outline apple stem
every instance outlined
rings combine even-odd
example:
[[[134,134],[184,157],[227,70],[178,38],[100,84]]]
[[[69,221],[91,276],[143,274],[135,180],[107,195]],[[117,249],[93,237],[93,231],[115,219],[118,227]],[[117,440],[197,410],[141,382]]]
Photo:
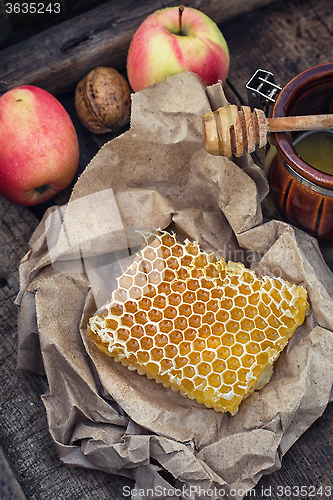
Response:
[[[181,36],[183,35],[182,30],[182,15],[185,8],[185,7],[186,6],[183,5],[179,6],[179,35]]]

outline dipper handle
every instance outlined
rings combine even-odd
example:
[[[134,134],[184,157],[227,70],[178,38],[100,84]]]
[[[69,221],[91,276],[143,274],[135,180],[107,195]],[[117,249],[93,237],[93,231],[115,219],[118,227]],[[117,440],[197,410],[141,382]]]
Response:
[[[250,153],[254,152],[256,147],[262,148],[267,142],[268,132],[287,132],[311,130],[319,130],[333,128],[333,114],[321,115],[296,116],[271,118],[267,118],[262,110],[254,109],[252,113],[250,106],[243,106],[239,110],[236,105],[229,105],[219,108],[217,111],[206,114],[203,119],[204,127],[204,146],[207,152],[216,156],[220,155],[230,158],[233,154],[237,157],[243,156],[245,150]]]

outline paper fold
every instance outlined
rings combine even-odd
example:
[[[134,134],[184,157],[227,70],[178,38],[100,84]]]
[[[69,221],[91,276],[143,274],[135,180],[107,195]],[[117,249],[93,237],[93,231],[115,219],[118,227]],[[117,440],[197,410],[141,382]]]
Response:
[[[255,487],[261,476],[280,468],[282,456],[299,437],[323,412],[329,401],[333,382],[333,278],[315,239],[281,221],[264,222],[260,203],[268,191],[266,176],[247,154],[238,165],[222,157],[212,157],[203,150],[202,116],[215,107],[226,103],[220,85],[205,89],[194,74],[184,73],[133,95],[131,130],[103,146],[78,180],[67,207],[54,207],[46,213],[30,242],[31,248],[20,264],[19,323],[19,368],[45,372],[50,390],[43,397],[50,431],[60,458],[65,464],[99,469],[134,479],[137,488],[165,493],[159,498],[209,498],[213,487],[221,498],[243,498],[248,490]],[[275,365],[271,382],[244,401],[235,416],[216,412],[122,366],[98,351],[86,334],[87,319],[109,299],[117,278],[131,261],[140,243],[138,230],[143,228],[175,230],[181,239],[187,237],[198,241],[203,250],[217,252],[228,260],[242,261],[260,273],[279,276],[307,288],[311,306],[305,322],[297,331]]]

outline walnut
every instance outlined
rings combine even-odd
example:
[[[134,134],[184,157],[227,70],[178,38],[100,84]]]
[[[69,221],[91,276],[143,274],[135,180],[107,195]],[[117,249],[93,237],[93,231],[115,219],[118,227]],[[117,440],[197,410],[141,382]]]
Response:
[[[77,85],[75,95],[75,105],[77,114],[81,122],[88,130],[97,134],[102,134],[108,132],[115,132],[129,123],[131,101],[130,97],[131,91],[126,79],[119,72],[114,69],[109,67],[99,66],[88,73]]]

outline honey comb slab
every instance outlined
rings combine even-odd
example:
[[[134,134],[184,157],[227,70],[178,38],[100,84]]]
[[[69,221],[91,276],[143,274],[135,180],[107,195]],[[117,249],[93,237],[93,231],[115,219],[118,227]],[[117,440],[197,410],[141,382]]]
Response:
[[[175,236],[164,231],[159,233],[143,233],[146,245],[136,256],[132,264],[118,280],[118,288],[113,292],[111,300],[90,319],[88,326],[88,334],[100,350],[129,368],[147,376],[214,410],[236,413],[242,400],[268,382],[272,372],[273,363],[277,359],[298,326],[303,323],[308,306],[306,290],[300,286],[293,285],[279,278],[260,277],[240,263],[226,262],[201,251],[198,245],[187,240],[182,245]]]

